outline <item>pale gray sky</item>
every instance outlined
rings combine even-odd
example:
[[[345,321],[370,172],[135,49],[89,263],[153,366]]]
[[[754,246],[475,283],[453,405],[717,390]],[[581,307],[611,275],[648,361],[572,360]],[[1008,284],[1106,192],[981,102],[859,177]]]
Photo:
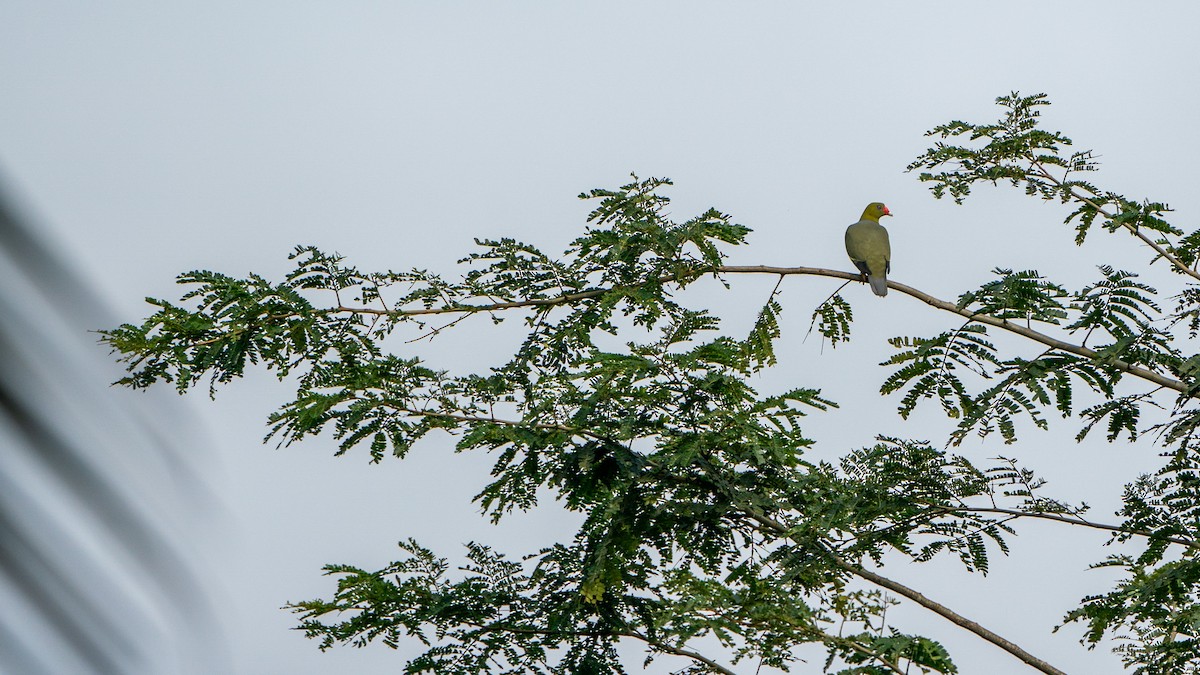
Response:
[[[674,178],[674,214],[683,219],[713,205],[756,231],[736,262],[847,268],[841,234],[869,200],[885,200],[892,209],[893,278],[949,299],[985,280],[991,267],[1038,268],[1072,284],[1090,278],[1094,263],[1134,266],[1146,257],[1099,236],[1075,250],[1060,206],[1033,202],[1013,190],[982,190],[965,208],[935,201],[903,167],[926,147],[925,129],[954,118],[985,122],[999,114],[992,100],[1013,90],[1051,95],[1044,122],[1102,155],[1101,183],[1122,192],[1170,202],[1179,227],[1195,229],[1200,212],[1193,158],[1200,155],[1198,5],[1190,2],[927,3],[535,2],[88,2],[8,0],[0,8],[0,169],[45,228],[125,321],[144,317],[143,296],[177,297],[173,275],[195,268],[280,275],[292,245],[306,243],[339,251],[363,269],[426,267],[448,272],[477,236],[516,236],[555,252],[581,231],[588,207],[574,197],[588,188],[620,186],[631,172]],[[207,456],[225,513],[210,553],[230,651],[239,673],[394,673],[402,657],[381,646],[319,654],[279,605],[328,594],[333,582],[317,574],[324,563],[344,562],[372,568],[396,557],[395,541],[411,536],[448,555],[470,538],[519,550],[568,532],[570,519],[549,511],[491,528],[468,502],[486,473],[486,458],[453,456],[448,438],[427,442],[408,460],[369,466],[363,453],[334,459],[331,440],[315,440],[281,451],[260,444],[266,416],[288,391],[261,372],[226,389],[214,404],[194,395],[187,403],[208,426]],[[836,286],[827,279],[785,281],[785,342],[780,367],[763,384],[819,386],[844,408],[809,420],[819,452],[835,455],[884,433],[941,441],[950,425],[934,413],[900,421],[893,400],[877,396],[889,337],[951,324],[904,295],[878,300],[861,288],[848,289],[858,317],[853,344],[833,351],[804,336],[811,308]],[[996,561],[988,579],[961,573],[952,562],[888,569],[1071,673],[1116,671],[1112,655],[1079,649],[1076,629],[1048,632],[1078,597],[1105,589],[1105,576],[1083,568],[1104,555],[1098,537],[1027,526],[1010,559]],[[1072,443],[1069,423],[1012,448],[969,442],[962,452],[978,459],[1005,452],[1048,474],[1055,494],[1112,507],[1124,477],[1155,465],[1153,447]],[[966,673],[1023,673],[1009,657],[965,634],[938,628]],[[737,279],[731,291],[711,291],[737,328],[774,281]],[[502,352],[462,354],[466,335],[436,343],[424,353],[443,367],[483,366]],[[1060,570],[1037,567],[1040,554],[1068,560]]]

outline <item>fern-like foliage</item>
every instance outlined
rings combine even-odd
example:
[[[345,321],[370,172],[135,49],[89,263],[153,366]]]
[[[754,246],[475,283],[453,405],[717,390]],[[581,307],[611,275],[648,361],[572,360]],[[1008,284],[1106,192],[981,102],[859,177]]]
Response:
[[[714,638],[740,662],[745,658],[763,666],[787,668],[798,646],[814,642],[826,646],[830,672],[849,672],[875,664],[908,664],[915,672],[954,673],[958,670],[939,642],[897,630],[884,621],[889,599],[881,594],[849,590],[820,570],[822,549],[850,558],[880,558],[896,550],[920,562],[950,551],[970,570],[988,572],[990,546],[1006,554],[1013,515],[1084,512],[1034,494],[1043,484],[1009,459],[987,470],[918,442],[884,438],[878,445],[852,453],[838,464],[798,465],[792,472],[765,477],[716,464],[703,456],[686,465],[663,465],[655,458],[609,464],[602,492],[609,495],[592,514],[575,542],[546,549],[518,564],[479,545],[469,545],[465,577],[452,582],[446,563],[412,542],[401,544],[408,557],[374,573],[343,565],[325,568],[339,579],[335,598],[295,603],[291,608],[302,615],[301,628],[327,648],[340,643],[363,645],[376,639],[394,647],[406,635],[423,641],[430,650],[408,664],[411,672],[489,672],[486,668],[521,662],[532,672],[573,672],[574,653],[617,670],[620,665],[606,661],[619,640],[641,640],[650,656],[675,655],[694,637]],[[792,506],[771,513],[792,523],[787,543],[765,539],[745,515],[780,504],[785,497]],[[727,535],[713,538],[713,528],[721,522]],[[589,454],[583,469],[604,458]],[[1002,502],[1010,507],[1004,514],[991,508]]]
[[[751,330],[744,343],[744,347],[754,366],[759,367],[776,365],[777,361],[774,345],[781,335],[779,321],[779,316],[783,309],[782,305],[777,301],[774,292],[761,309]]]
[[[879,562],[888,551],[898,552],[924,562],[943,552],[957,556],[968,571],[989,572],[992,548],[1006,555],[1009,550],[1006,538],[1014,532],[1009,522],[1026,514],[1054,513],[1077,517],[1086,512],[1087,506],[1072,506],[1041,495],[1044,482],[1012,460],[1002,458],[994,466],[980,467],[962,455],[950,455],[923,442],[881,437],[877,445],[850,453],[835,467],[821,464],[802,485],[803,494],[793,496],[805,513],[822,514],[815,522],[853,523],[831,545],[838,550],[867,556]]]
[[[852,306],[839,294],[835,294],[823,302],[813,311],[811,328],[815,326],[820,334],[830,341],[831,346],[835,347],[840,343],[849,341],[851,324],[853,320]]]
[[[1200,673],[1200,664],[1195,657],[1200,650],[1200,541],[1195,537],[1200,530],[1200,453],[1193,446],[1171,453],[1167,465],[1155,474],[1141,477],[1126,487],[1122,512],[1128,529],[1148,533],[1148,544],[1139,556],[1114,555],[1095,566],[1122,569],[1126,575],[1111,593],[1084,598],[1082,606],[1066,615],[1064,622],[1082,622],[1088,627],[1084,640],[1094,644],[1109,633],[1121,642],[1116,649],[1132,672],[1159,675],[1170,673]],[[1127,532],[1114,535],[1115,540],[1126,541],[1133,536]],[[1172,549],[1185,545],[1185,554],[1180,558]]]
[[[1099,269],[1104,278],[1083,288],[1076,296],[1075,319],[1067,328],[1071,331],[1086,330],[1085,340],[1096,330],[1102,331],[1114,340],[1137,335],[1144,327],[1162,316],[1162,310],[1152,297],[1158,292],[1148,285],[1135,281],[1138,275],[1102,264]]]
[[[935,198],[949,196],[961,205],[977,183],[1006,183],[1023,188],[1028,195],[1072,205],[1073,209],[1063,222],[1076,221],[1076,243],[1082,243],[1097,220],[1109,232],[1125,229],[1131,232],[1153,231],[1170,238],[1182,233],[1163,219],[1169,208],[1163,203],[1147,200],[1139,202],[1101,188],[1075,175],[1096,171],[1098,165],[1093,151],[1066,151],[1074,142],[1061,133],[1043,130],[1038,125],[1041,109],[1050,104],[1044,93],[1026,97],[1015,92],[995,99],[1004,110],[1004,116],[995,123],[981,124],[956,121],[934,127],[925,135],[942,139],[907,166],[908,171],[919,171],[919,179],[930,184]],[[1168,239],[1166,251],[1186,250],[1187,244]],[[949,143],[946,139],[965,139],[964,145]]]
[[[1068,315],[1063,301],[1069,295],[1062,287],[1047,280],[1034,270],[1015,273],[1007,269],[997,269],[992,272],[1001,278],[984,284],[979,290],[963,294],[957,303],[960,308],[969,308],[974,312],[1002,319],[1013,319],[1028,322],[1036,321],[1055,325]]]
[[[1043,411],[1053,409],[1063,417],[1074,415],[1075,387],[1079,383],[1105,399],[1080,412],[1084,423],[1078,436],[1082,440],[1096,424],[1107,422],[1110,441],[1126,433],[1131,439],[1139,436],[1140,406],[1145,403],[1146,395],[1117,396],[1116,388],[1130,365],[1162,372],[1179,372],[1183,358],[1172,345],[1172,335],[1157,326],[1163,314],[1153,299],[1156,290],[1135,280],[1135,275],[1101,265],[1103,278],[1072,294],[1033,271],[994,270],[1000,279],[985,283],[979,290],[962,294],[957,305],[964,313],[1015,322],[1030,328],[1063,326],[1066,338],[1083,333],[1078,349],[1062,340],[1035,357],[999,357],[995,345],[984,338],[988,326],[969,321],[958,329],[930,338],[896,338],[890,341],[899,351],[883,365],[896,367],[880,389],[885,394],[904,390],[898,411],[906,417],[925,399],[938,399],[944,412],[960,422],[950,439],[955,445],[973,433],[984,438],[997,431],[1007,444],[1017,441],[1017,420],[1024,417],[1040,429],[1049,425]]]
[[[1200,572],[1193,563],[1197,549],[1197,435],[1200,413],[1195,402],[1200,358],[1184,340],[1200,333],[1200,274],[1195,273],[1200,232],[1187,235],[1165,219],[1170,209],[1161,201],[1126,197],[1080,178],[1098,168],[1092,151],[1070,152],[1070,138],[1038,128],[1046,97],[1014,94],[996,99],[1004,112],[999,122],[982,124],[954,121],[927,132],[941,140],[909,165],[939,198],[947,196],[962,204],[977,183],[1009,184],[1032,196],[1069,205],[1065,222],[1074,225],[1077,245],[1095,228],[1129,234],[1154,253],[1150,263],[1163,262],[1189,283],[1175,292],[1175,306],[1168,314],[1156,300],[1157,290],[1128,271],[1100,265],[1101,278],[1072,293],[1032,272],[995,271],[1002,277],[960,297],[959,308],[989,318],[1023,323],[1028,331],[1039,331],[1044,351],[1036,357],[967,358],[963,349],[954,349],[950,332],[934,338],[905,338],[892,342],[902,349],[888,364],[897,367],[883,391],[906,391],[899,406],[903,415],[911,412],[915,403],[935,396],[959,423],[950,440],[956,444],[972,431],[984,437],[996,431],[1009,443],[1016,440],[1018,418],[1045,428],[1047,409],[1071,417],[1081,396],[1074,390],[1081,384],[1095,397],[1079,411],[1081,442],[1098,426],[1110,442],[1152,431],[1166,448],[1167,464],[1156,475],[1137,478],[1126,486],[1117,541],[1143,541],[1141,555],[1114,554],[1097,566],[1123,568],[1127,576],[1111,593],[1087,597],[1066,619],[1088,624],[1085,641],[1093,646],[1108,635],[1121,641],[1116,650],[1136,673],[1197,673]],[[1127,374],[1136,369],[1154,375],[1160,387],[1132,387]],[[1177,397],[1173,406],[1161,404],[1161,386],[1168,386]]]
[[[900,351],[881,365],[898,366],[881,387],[881,393],[888,394],[907,388],[899,409],[902,417],[908,417],[922,399],[936,399],[948,416],[956,418],[962,417],[972,411],[974,402],[960,376],[961,371],[988,378],[991,368],[999,364],[995,346],[986,339],[986,326],[966,324],[955,330],[942,333],[932,338],[893,338],[888,342]]]

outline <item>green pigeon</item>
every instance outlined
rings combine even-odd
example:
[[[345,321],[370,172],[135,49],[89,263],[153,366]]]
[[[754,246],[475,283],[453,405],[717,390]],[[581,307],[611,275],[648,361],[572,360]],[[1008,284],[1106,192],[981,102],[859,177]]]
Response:
[[[879,223],[880,217],[892,215],[890,211],[883,203],[873,202],[865,208],[859,221],[849,226],[846,231],[845,242],[847,252],[851,260],[862,274],[876,296],[887,296],[887,274],[890,270],[890,244],[887,230]]]

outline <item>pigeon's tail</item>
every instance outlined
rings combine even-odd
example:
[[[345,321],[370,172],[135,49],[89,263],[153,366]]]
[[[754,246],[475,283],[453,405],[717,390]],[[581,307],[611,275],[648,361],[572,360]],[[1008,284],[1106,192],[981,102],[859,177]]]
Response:
[[[882,297],[887,295],[887,280],[885,276],[878,276],[870,275],[868,278],[869,283],[874,294],[878,296]]]

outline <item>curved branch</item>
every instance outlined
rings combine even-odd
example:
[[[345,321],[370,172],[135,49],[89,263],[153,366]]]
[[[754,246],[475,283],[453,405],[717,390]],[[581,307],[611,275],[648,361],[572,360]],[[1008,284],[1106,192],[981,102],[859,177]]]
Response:
[[[833,554],[832,560],[837,566],[846,571],[916,602],[953,623],[973,633],[1003,649],[1031,667],[1049,675],[1066,675],[1066,673],[1025,651],[1017,645],[973,621],[954,612],[947,607],[908,587],[849,562]]]
[[[920,300],[933,307],[962,316],[971,321],[996,327],[1012,332],[1057,350],[1096,360],[1100,353],[1089,348],[1066,342],[1011,321],[972,312],[953,303],[940,299],[907,285],[889,280],[886,285],[890,288]],[[785,268],[762,266],[723,266],[718,270],[725,273],[755,273],[813,275],[855,280],[859,279],[861,275],[827,269],[802,267]],[[1190,388],[1181,381],[1119,359],[1105,361],[1109,366],[1163,387],[1187,394]]]
[[[1160,256],[1172,264],[1178,270],[1200,281],[1200,272],[1191,268],[1137,228],[1127,222],[1122,222],[1121,226],[1150,247]],[[1115,215],[1106,210],[1092,198],[1073,189],[1068,187],[1061,181],[1048,172],[1041,163],[1030,157],[1031,164],[1038,169],[1037,176],[1049,181],[1061,190],[1065,191],[1073,198],[1092,207],[1096,212],[1111,220],[1115,220]]]
[[[1066,673],[1027,652],[1018,645],[911,588],[845,560],[832,551],[826,551],[831,561],[838,567],[845,571],[909,599],[1004,650],[1028,665],[1048,675],[1066,675]],[[779,536],[790,537],[789,530],[784,524],[749,507],[738,505],[741,511],[754,520],[774,532]]]

